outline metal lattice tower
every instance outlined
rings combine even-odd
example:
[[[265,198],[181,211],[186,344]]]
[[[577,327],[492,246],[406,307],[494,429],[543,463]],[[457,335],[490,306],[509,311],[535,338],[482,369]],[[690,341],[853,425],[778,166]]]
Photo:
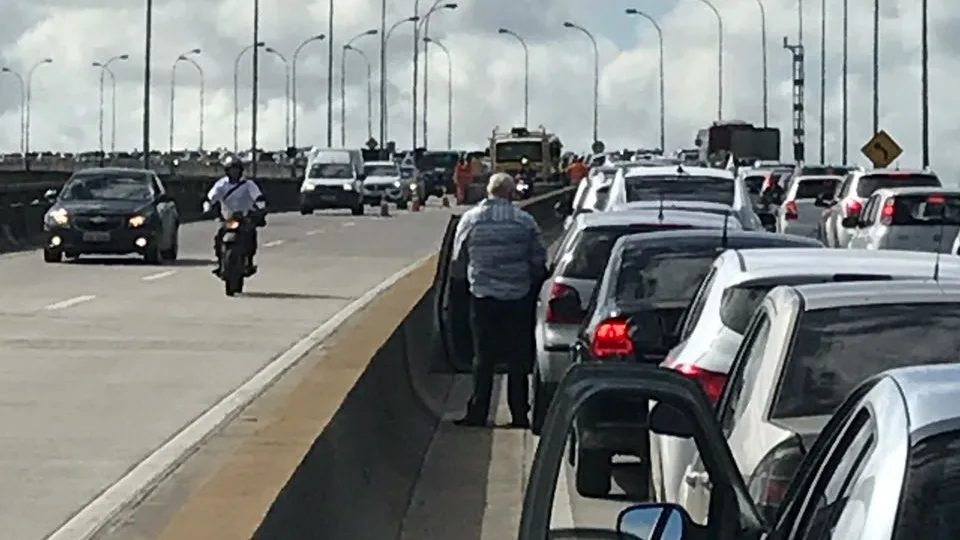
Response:
[[[793,105],[792,103],[794,161],[799,164],[805,162],[805,82],[804,47],[802,43],[791,45],[785,36],[783,42],[783,47],[791,52],[792,56],[793,78]]]

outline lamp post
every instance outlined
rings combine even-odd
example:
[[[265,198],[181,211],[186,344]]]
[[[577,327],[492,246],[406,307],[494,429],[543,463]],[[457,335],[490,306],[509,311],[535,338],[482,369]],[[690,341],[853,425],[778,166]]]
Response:
[[[380,53],[381,58],[380,69],[381,70],[379,83],[380,97],[380,141],[381,147],[385,147],[388,135],[388,129],[389,113],[387,99],[387,85],[386,52],[389,40],[394,31],[400,26],[405,23],[415,23],[421,19],[417,16],[412,16],[398,21],[391,26],[383,37]]]
[[[235,60],[233,78],[234,109],[233,120],[233,125],[234,153],[239,152],[238,124],[239,116],[239,65],[244,55],[248,52],[255,48],[260,48],[266,45],[262,40],[252,45],[249,45],[241,50]]]
[[[144,48],[144,59],[142,113],[142,122],[141,131],[143,151],[143,165],[144,169],[150,169],[150,136],[152,73],[152,38],[153,0],[146,0],[145,19]]]
[[[820,72],[819,89],[820,93],[819,114],[819,121],[820,125],[819,134],[819,153],[820,163],[826,163],[825,153],[826,153],[825,137],[826,129],[826,63],[827,59],[826,48],[827,16],[827,4],[826,0],[821,0],[820,11]]]
[[[429,98],[429,54],[424,55],[423,94],[423,145],[426,149],[429,145],[428,140],[428,120]],[[423,26],[422,34],[425,38],[429,37],[429,27],[431,16],[437,11],[441,9],[454,10],[458,8],[458,4],[454,3],[439,4],[443,0],[436,0],[435,4],[428,10],[423,19],[419,24]],[[416,87],[414,87],[414,101],[416,98]],[[428,41],[424,40],[425,44]]]
[[[593,128],[592,130],[593,142],[599,141],[598,130],[599,89],[599,54],[598,45],[596,40],[592,33],[583,27],[569,21],[563,23],[564,27],[576,30],[584,34],[591,42],[593,46],[594,55],[593,100]]]
[[[319,34],[306,39],[300,43],[294,52],[292,59],[291,82],[291,87],[292,115],[291,120],[292,124],[291,135],[291,145],[297,147],[298,126],[297,122],[298,120],[297,83],[297,68],[299,56],[302,51],[308,44],[325,39],[325,34]]]
[[[842,53],[841,112],[841,143],[842,159],[841,163],[848,164],[848,54],[849,29],[848,8],[848,0],[842,0]]]
[[[257,167],[259,162],[258,145],[258,115],[259,111],[258,107],[259,99],[259,65],[260,57],[259,52],[261,40],[260,39],[260,19],[259,15],[260,5],[259,0],[253,0],[253,30],[251,48],[252,46],[252,63],[251,118],[251,137],[250,141],[251,155],[252,160],[250,170],[250,176],[255,179],[257,176]]]
[[[328,32],[327,30],[328,42],[327,87],[327,147],[333,147],[333,73],[334,51],[334,24],[335,0],[329,0],[328,7]]]
[[[179,63],[187,60],[189,56],[201,54],[201,49],[195,48],[178,56],[173,63],[171,69],[170,92],[169,127],[169,150],[172,154],[174,150],[175,128],[175,104],[176,82],[176,70]],[[202,102],[201,107],[202,110]]]
[[[27,162],[25,140],[26,128],[25,119],[26,97],[26,86],[23,78],[20,73],[8,67],[0,67],[0,73],[6,73],[12,75],[17,79],[19,84],[20,98],[20,149],[25,164]]]
[[[659,137],[661,151],[666,151],[665,142],[665,77],[664,54],[664,41],[662,29],[658,22],[648,14],[637,9],[629,8],[625,10],[627,15],[639,16],[648,20],[654,27],[658,35],[659,53],[659,96],[660,106],[659,119],[660,139]]]
[[[199,150],[204,148],[205,122],[205,73],[201,65],[191,57],[187,56],[181,56],[181,60],[190,64],[196,69],[200,77],[199,86]]]
[[[517,33],[509,29],[503,28],[499,28],[497,33],[510,36],[517,40],[523,49],[524,57],[523,114],[523,123],[526,128],[529,124],[529,49],[525,40]]]
[[[290,101],[291,85],[291,80],[290,64],[285,56],[274,48],[270,47],[266,47],[264,51],[275,56],[283,63],[285,72],[285,121],[285,135],[284,142],[286,147],[290,147],[291,99]]]
[[[346,92],[345,88],[346,84],[346,54],[347,50],[351,49],[354,42],[363,37],[368,36],[373,36],[378,34],[378,29],[371,29],[360,33],[351,38],[343,47],[341,53],[340,76],[340,113],[341,133],[340,142],[342,147],[346,147]]]
[[[372,65],[368,56],[364,51],[352,46],[345,46],[346,50],[354,52],[360,56],[365,63],[367,75],[366,81],[367,85],[367,117],[368,139],[373,139],[372,114],[373,106],[372,105],[373,94],[372,87]]]
[[[767,25],[765,7],[762,0],[756,0],[760,12],[761,32],[762,79],[763,91],[763,123],[765,128],[768,127],[769,118],[768,115],[768,96],[769,88],[768,71],[767,48]]]
[[[111,110],[112,115],[111,124],[111,152],[115,152],[116,118],[116,78],[109,66],[116,61],[125,61],[129,59],[129,55],[125,54],[109,58],[106,62],[93,62],[93,67],[99,68],[99,136],[101,159],[103,158],[104,152],[104,82],[105,74],[109,74],[111,78],[112,89]]]
[[[54,63],[52,58],[45,58],[32,66],[28,73],[26,88],[26,110],[24,126],[25,135],[24,136],[25,160],[30,151],[31,119],[32,87],[34,72],[41,66]]]
[[[872,103],[873,107],[872,114],[872,121],[873,133],[879,132],[879,69],[880,13],[880,0],[874,0],[873,13],[873,53],[872,57],[873,63],[872,84],[873,82]]]
[[[922,165],[924,168],[929,167],[931,159],[930,150],[930,122],[929,99],[929,29],[928,0],[921,0],[921,127]]]
[[[717,94],[718,98],[717,115],[717,120],[722,120],[723,116],[723,27],[722,17],[720,13],[713,3],[708,0],[699,0],[713,12],[717,19],[718,29],[718,85]]]
[[[447,110],[447,149],[452,149],[452,135],[453,115],[452,111],[453,99],[453,80],[452,57],[448,48],[440,42],[428,37],[424,37],[424,42],[432,44],[438,47],[445,54],[447,61],[448,97]],[[425,141],[426,139],[426,130],[425,133]],[[426,107],[424,112],[426,115]]]

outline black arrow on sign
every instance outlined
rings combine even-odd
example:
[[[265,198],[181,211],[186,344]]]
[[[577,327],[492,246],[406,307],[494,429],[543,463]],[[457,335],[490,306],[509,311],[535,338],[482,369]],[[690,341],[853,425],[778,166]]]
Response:
[[[872,147],[882,153],[883,158],[884,162],[889,160],[889,154],[887,150],[878,142],[875,142]]]

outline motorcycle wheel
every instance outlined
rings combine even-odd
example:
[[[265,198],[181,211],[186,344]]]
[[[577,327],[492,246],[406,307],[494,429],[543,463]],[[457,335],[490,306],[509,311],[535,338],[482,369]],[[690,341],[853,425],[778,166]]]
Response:
[[[231,245],[225,249],[223,254],[224,266],[222,273],[226,296],[233,296],[243,291],[244,279],[244,258],[241,250]]]

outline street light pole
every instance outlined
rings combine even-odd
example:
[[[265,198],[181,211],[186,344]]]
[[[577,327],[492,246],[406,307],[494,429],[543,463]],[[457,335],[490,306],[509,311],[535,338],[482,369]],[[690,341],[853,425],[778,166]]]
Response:
[[[335,0],[329,0],[328,27],[327,35],[328,39],[327,101],[327,147],[333,147],[333,76],[334,48],[334,14]]]
[[[26,86],[23,78],[20,73],[8,67],[0,67],[0,73],[7,73],[13,76],[18,80],[20,93],[20,149],[25,164],[27,159],[26,154],[25,138],[26,132],[25,116],[26,102]]]
[[[290,137],[291,107],[291,77],[290,64],[284,55],[272,47],[265,47],[265,52],[275,55],[284,65],[285,75],[285,138],[284,137],[285,147],[290,147],[291,142]]]
[[[187,61],[189,56],[201,53],[201,49],[196,48],[179,55],[173,63],[171,69],[170,92],[169,127],[169,150],[172,154],[174,150],[175,128],[175,104],[176,82],[176,73],[177,67],[180,62]],[[202,111],[202,103],[201,108]]]
[[[873,85],[872,106],[873,104],[872,118],[873,132],[878,133],[880,128],[879,123],[879,44],[880,32],[879,28],[880,18],[880,0],[874,0],[873,23]]]
[[[423,82],[423,132],[423,147],[428,148],[428,120],[429,98],[429,63],[430,55],[426,53],[426,48],[425,46]],[[440,4],[441,0],[436,0],[433,6],[428,10],[420,24],[424,27],[422,34],[424,38],[429,37],[429,27],[431,16],[440,9],[445,9],[452,10],[457,9],[458,4],[452,3]]]
[[[297,81],[297,68],[299,56],[305,46],[311,43],[325,39],[325,34],[320,34],[308,38],[299,44],[295,50],[292,58],[291,83],[292,119],[291,120],[292,124],[291,143],[293,147],[297,147],[298,127],[298,120]]]
[[[505,28],[499,28],[497,33],[511,36],[519,42],[523,50],[524,56],[524,76],[523,119],[524,128],[529,126],[529,51],[527,43],[520,35],[513,31]]]
[[[654,27],[658,35],[659,53],[659,97],[660,105],[659,124],[660,134],[659,141],[661,152],[666,151],[665,142],[665,82],[664,49],[664,39],[662,29],[658,22],[650,15],[637,9],[631,8],[627,8],[625,14],[643,17],[649,21]]]
[[[252,85],[251,100],[252,108],[251,131],[251,155],[252,161],[250,169],[250,176],[256,180],[259,160],[258,149],[259,78],[260,20],[259,13],[260,9],[259,0],[253,0],[253,23],[252,50]]]
[[[599,141],[598,130],[599,91],[599,51],[597,42],[592,33],[581,26],[568,21],[563,23],[564,27],[577,30],[586,35],[593,45],[594,57],[593,100],[593,142]]]
[[[368,56],[364,51],[352,46],[347,46],[346,49],[354,52],[360,56],[364,61],[366,66],[367,77],[366,81],[367,87],[367,117],[368,139],[373,139],[372,113],[373,108],[372,105],[373,96],[372,87],[372,65]]]
[[[444,44],[429,37],[424,37],[424,42],[433,44],[439,48],[445,54],[447,61],[447,89],[448,93],[447,114],[447,150],[452,149],[453,103],[453,81],[452,56],[449,50]],[[423,113],[426,114],[426,107]]]
[[[129,59],[129,55],[125,54],[109,58],[106,62],[93,62],[93,66],[99,68],[99,134],[101,159],[103,159],[105,150],[104,147],[104,84],[105,74],[109,74],[112,82],[112,117],[111,140],[111,152],[115,151],[116,117],[116,78],[109,66],[116,61],[125,61]]]
[[[385,147],[388,138],[389,114],[387,99],[387,76],[386,61],[387,57],[386,52],[389,39],[394,31],[401,25],[405,23],[415,23],[421,19],[417,16],[412,16],[398,21],[389,28],[383,37],[380,54],[381,58],[380,88],[380,129],[381,127],[380,142],[381,148]]]
[[[826,108],[825,104],[826,100],[826,59],[827,61],[826,48],[827,12],[826,0],[821,0],[820,13],[820,20],[821,24],[820,31],[820,93],[819,116],[820,129],[819,138],[819,151],[820,163],[826,163],[825,156],[826,149],[825,145],[826,119]]]
[[[921,0],[921,38],[922,42],[921,47],[921,126],[922,165],[924,168],[929,167],[931,159],[930,150],[930,121],[929,98],[929,29],[928,0]]]
[[[842,81],[841,98],[842,102],[841,137],[842,164],[848,164],[848,52],[849,30],[848,7],[849,0],[842,0]]]
[[[200,77],[199,88],[199,148],[201,151],[204,147],[205,115],[205,74],[201,65],[192,58],[188,57],[183,57],[183,61],[187,62],[195,67]]]
[[[265,42],[260,41],[241,50],[235,60],[233,78],[234,109],[233,122],[234,154],[239,152],[238,124],[239,118],[239,66],[243,56],[252,49],[257,48],[265,47]]]
[[[714,13],[717,19],[718,27],[718,99],[717,120],[722,120],[723,116],[723,24],[722,17],[720,13],[713,3],[708,0],[699,0],[704,4]]]
[[[143,157],[143,165],[145,169],[150,169],[150,131],[151,109],[152,43],[153,0],[146,0],[145,19],[144,54],[143,97],[142,135]],[[115,128],[115,105],[114,103],[114,130]]]
[[[24,146],[25,150],[24,154],[25,158],[29,154],[30,150],[31,122],[32,84],[34,72],[41,66],[54,63],[52,58],[46,58],[34,64],[31,68],[28,73],[26,88],[26,109],[24,125]]]
[[[761,44],[762,66],[763,102],[763,123],[765,128],[769,127],[768,104],[769,81],[768,78],[767,41],[767,25],[765,7],[762,0],[756,0],[760,12],[761,26]]]
[[[342,48],[341,53],[340,76],[340,120],[341,134],[340,141],[342,147],[346,147],[346,56],[346,52],[352,48],[354,42],[363,37],[376,35],[380,32],[376,29],[370,29],[353,36]]]

